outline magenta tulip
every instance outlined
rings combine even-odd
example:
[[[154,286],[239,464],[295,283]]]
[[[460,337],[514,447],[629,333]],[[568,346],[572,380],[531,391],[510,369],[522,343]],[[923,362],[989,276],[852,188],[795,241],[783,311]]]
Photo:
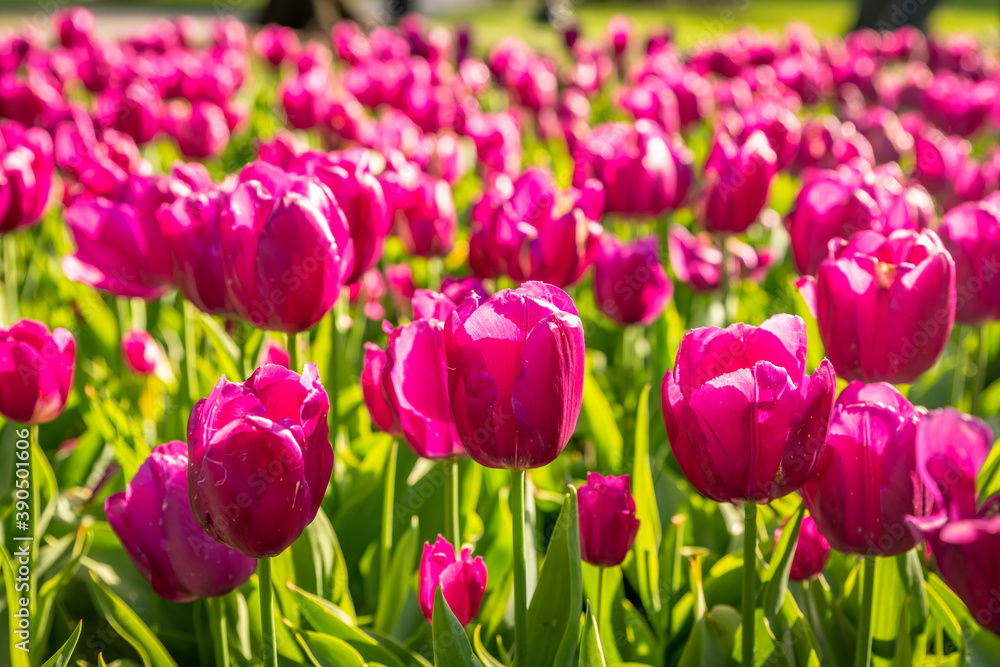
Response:
[[[293,543],[316,515],[330,479],[334,460],[328,426],[329,397],[321,384],[315,364],[306,364],[302,375],[272,364],[257,369],[245,383],[233,383],[222,377],[208,397],[198,402],[188,421],[188,474],[190,505],[200,526],[217,541],[253,558],[276,556]]]
[[[989,201],[964,203],[948,211],[943,217],[937,231],[945,248],[954,260],[956,272],[956,321],[965,324],[977,325],[1000,318],[1000,213],[1000,209]]]
[[[472,559],[470,548],[463,549],[459,557],[456,557],[454,546],[439,534],[434,544],[425,543],[419,570],[420,591],[419,600],[421,610],[428,623],[432,623],[434,603],[436,592],[440,588],[444,599],[460,623],[465,626],[478,614],[487,583],[488,575],[486,566],[481,556]]]
[[[834,401],[836,383],[833,366],[825,359],[811,377],[805,373],[807,332],[802,318],[781,314],[770,317],[759,328],[739,323],[724,329],[713,327],[692,330],[683,337],[674,370],[665,376],[662,389],[663,411],[672,451],[687,480],[702,494],[719,502],[764,504],[798,490],[813,473],[821,456]]]
[[[446,255],[454,245],[458,224],[457,215],[451,189],[446,181],[429,176],[411,164],[400,170],[383,172],[379,179],[383,187],[396,234],[401,240],[409,253],[426,257]]]
[[[364,398],[375,424],[387,432],[402,435],[406,443],[417,456],[430,459],[449,459],[466,456],[457,432],[450,405],[443,321],[436,319],[417,319],[391,331],[385,352],[372,343],[367,343],[361,381]],[[451,311],[436,313],[447,317]]]
[[[171,105],[169,122],[172,134],[175,138],[181,153],[187,158],[200,159],[221,155],[228,144],[230,137],[229,122],[223,109],[214,103],[206,100],[196,100],[190,106],[183,103]]]
[[[838,238],[830,242],[830,256],[820,264],[815,281],[816,299],[815,307],[820,331],[827,353],[839,376],[849,380],[907,383],[914,381],[934,364],[948,340],[955,317],[956,301],[955,264],[933,231],[915,232],[901,229],[886,236],[874,231],[857,232],[848,242]]]
[[[831,547],[825,537],[820,533],[815,521],[811,516],[807,516],[802,521],[789,576],[790,581],[807,581],[819,577],[825,568],[830,556]],[[783,529],[779,527],[774,534],[775,545],[780,540]]]
[[[892,556],[904,553],[915,546],[915,540],[905,521],[908,516],[921,517],[933,512],[934,502],[917,475],[916,435],[919,413],[891,384],[879,383],[866,385],[861,382],[854,382],[842,391],[837,401],[826,441],[826,446],[814,475],[801,489],[803,499],[820,532],[837,551],[868,556]]]
[[[777,171],[777,157],[763,132],[758,130],[752,133],[743,144],[739,145],[725,133],[718,134],[705,167],[702,221],[706,230],[714,232],[742,233],[757,219],[767,200],[772,182]]]
[[[584,328],[570,297],[556,287],[529,281],[517,289],[501,291],[485,300],[471,293],[448,320],[445,330],[450,397],[456,428],[467,453],[480,464],[491,468],[524,469],[541,467],[558,457],[575,429],[582,401],[584,362]]]
[[[633,546],[641,522],[636,516],[635,501],[630,491],[629,476],[625,475],[619,477],[609,476],[605,477],[595,472],[588,472],[587,483],[578,490],[581,558],[585,562],[600,567],[615,567],[621,564]]]
[[[105,126],[113,128],[130,136],[140,146],[150,141],[159,133],[163,116],[165,112],[160,94],[150,82],[144,79],[135,79],[122,89],[113,89],[104,92],[97,102],[97,116]]]
[[[47,132],[38,128],[25,128],[14,120],[0,121],[0,212],[0,234],[10,232],[33,224],[39,221],[49,200],[53,176],[53,144]]]
[[[38,321],[23,319],[8,328],[0,327],[0,413],[11,422],[37,424],[50,422],[59,416],[65,406],[72,383],[75,366],[75,339],[66,329],[56,328],[50,333],[46,325]]]
[[[280,343],[273,339],[266,341],[261,350],[257,366],[262,366],[272,364],[286,368],[290,368],[290,356],[286,348]]]
[[[105,499],[104,508],[110,524],[132,562],[158,595],[171,602],[187,602],[195,599],[225,595],[246,583],[257,568],[256,560],[217,543],[204,533],[192,514],[188,498],[188,456],[186,443],[175,441],[156,447],[128,483],[125,490],[114,494]]]
[[[659,244],[657,237],[653,236],[639,239],[625,246],[611,236],[605,238],[601,253],[595,262],[593,287],[595,302],[599,310],[609,318],[622,325],[637,324],[647,326],[662,314],[673,294],[673,285],[660,261]]]
[[[163,358],[158,345],[148,332],[141,330],[135,330],[122,335],[121,344],[122,357],[126,366],[134,375],[147,376],[154,374]]]
[[[255,326],[275,331],[298,332],[311,328],[332,308],[353,266],[354,250],[344,213],[327,188],[314,179],[287,173],[274,166],[259,162],[246,166],[240,176],[240,183],[229,197],[220,230],[223,269],[230,298],[239,315]]]

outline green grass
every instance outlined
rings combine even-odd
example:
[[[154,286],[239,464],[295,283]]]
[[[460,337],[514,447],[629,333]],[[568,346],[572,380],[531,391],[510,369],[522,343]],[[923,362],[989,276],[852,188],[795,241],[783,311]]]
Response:
[[[577,8],[576,13],[584,34],[592,38],[601,37],[608,18],[615,13],[628,14],[644,34],[653,26],[666,24],[672,26],[678,43],[687,48],[712,41],[742,26],[749,26],[761,31],[779,31],[789,21],[800,21],[810,24],[817,35],[823,37],[843,34],[853,23],[857,4],[851,0],[812,0],[808,1],[774,0],[715,0],[704,2],[688,2],[665,5],[622,3],[587,3]],[[492,44],[508,33],[517,35],[536,48],[549,51],[561,48],[559,37],[551,29],[532,20],[532,10],[535,5],[518,3],[497,3],[484,9],[451,14],[437,19],[443,22],[466,22],[474,25],[477,42],[480,47]],[[997,39],[999,13],[995,3],[979,0],[950,1],[937,9],[931,18],[931,30],[945,32],[974,32],[987,39]]]

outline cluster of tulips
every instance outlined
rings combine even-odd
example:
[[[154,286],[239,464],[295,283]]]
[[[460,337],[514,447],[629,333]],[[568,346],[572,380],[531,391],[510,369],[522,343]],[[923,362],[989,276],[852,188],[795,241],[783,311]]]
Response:
[[[993,435],[984,408],[990,358],[989,324],[1000,318],[1000,153],[982,142],[1000,128],[1000,63],[975,40],[930,38],[914,30],[854,33],[822,44],[804,26],[790,25],[781,37],[740,32],[685,54],[666,30],[652,32],[642,49],[627,17],[614,17],[599,41],[565,28],[565,53],[550,57],[509,36],[477,58],[470,28],[452,30],[406,16],[397,29],[337,23],[327,42],[270,25],[254,33],[230,18],[216,21],[205,44],[190,20],[157,21],[120,42],[100,38],[90,12],[75,7],[55,14],[53,42],[29,31],[0,36],[0,202],[6,327],[0,329],[0,412],[11,423],[29,424],[35,462],[66,455],[43,451],[37,426],[60,420],[69,401],[100,403],[113,374],[76,355],[98,308],[118,307],[121,392],[166,403],[181,425],[137,415],[151,443],[115,446],[113,464],[86,484],[128,556],[158,596],[175,604],[208,598],[216,664],[390,664],[485,665],[724,664],[869,664],[879,561],[891,558],[911,569],[895,660],[964,656],[966,641],[996,652],[1000,630],[1000,520]],[[376,543],[358,545],[344,571],[372,573],[379,601],[371,633],[343,591],[329,600],[272,577],[272,562],[303,547],[319,569],[324,547],[344,558],[324,512],[346,502],[338,487],[375,476],[382,505]],[[396,514],[401,440],[416,460],[412,476],[441,470],[443,533],[425,543],[416,574]],[[743,521],[727,519],[727,534],[743,537],[741,587],[708,611],[702,569],[705,503],[686,490],[742,509]],[[56,285],[72,306],[68,329],[17,316],[42,298],[27,250],[58,255]],[[231,659],[226,596],[251,589],[260,602],[255,652]],[[485,474],[463,459],[511,474],[489,488],[502,496],[506,520],[468,526]],[[636,445],[617,462],[593,456],[594,434],[618,418],[627,421]],[[910,597],[944,610],[949,594],[964,602],[971,625],[934,620],[935,638],[910,608]],[[561,508],[539,573],[534,528],[544,494]],[[927,409],[910,401],[929,373],[951,396]],[[376,437],[387,433],[384,457],[372,466],[351,440]],[[398,624],[413,579],[424,629]],[[144,657],[164,649],[136,633],[137,616],[122,632]],[[486,642],[469,626],[487,606],[497,619]],[[834,592],[823,578],[833,551],[846,555]],[[147,311],[170,323],[173,345],[146,327]],[[304,606],[308,627],[290,619],[287,587]],[[527,471],[542,469],[557,493],[537,493]],[[658,516],[681,495],[691,507],[664,524]],[[507,561],[472,554],[502,541]],[[43,521],[37,498],[22,510],[31,525]],[[761,288],[782,293],[782,302],[753,302]],[[430,647],[393,643],[427,631]],[[971,339],[980,353],[967,383]],[[205,397],[203,376],[221,378]],[[116,599],[100,581],[98,599]]]

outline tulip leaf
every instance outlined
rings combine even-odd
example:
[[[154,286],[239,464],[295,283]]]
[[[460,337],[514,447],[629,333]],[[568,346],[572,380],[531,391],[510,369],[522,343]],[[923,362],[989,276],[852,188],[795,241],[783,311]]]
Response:
[[[646,384],[639,397],[635,427],[634,460],[631,481],[632,491],[636,506],[636,515],[640,522],[638,531],[633,548],[635,559],[640,597],[647,613],[655,618],[660,610],[659,546],[661,538],[661,525],[649,458],[649,397],[651,386]]]
[[[399,540],[393,552],[386,581],[381,583],[374,627],[375,631],[382,634],[391,633],[403,609],[413,574],[419,536],[417,517],[413,516],[410,526]]]
[[[295,568],[295,580],[300,587],[313,592],[318,596],[332,601],[354,618],[354,610],[348,587],[348,572],[337,536],[329,519],[321,508],[315,518],[306,528],[302,535],[292,546],[291,550]]]
[[[726,664],[736,638],[741,621],[740,613],[730,606],[718,605],[696,620],[687,641],[677,667],[709,667]]]
[[[778,642],[772,630],[771,625],[762,609],[756,609],[755,614],[754,667],[792,667],[792,658],[786,651],[784,642]],[[734,635],[732,649],[730,658],[738,664],[741,658],[742,646],[742,624]],[[704,664],[722,664],[709,662]]]
[[[588,600],[586,614],[579,650],[579,667],[606,667],[596,619],[592,606]]]
[[[561,667],[575,666],[575,655],[578,642],[582,604],[582,580],[577,492],[571,484],[565,497],[562,508],[553,530],[536,588],[528,609],[528,633],[526,645],[533,664]]]
[[[94,603],[110,624],[138,653],[145,667],[176,667],[176,663],[156,636],[132,609],[127,606],[118,596],[104,585],[91,571],[88,583]]]
[[[98,667],[108,667],[107,663],[106,662],[103,657],[103,653],[99,653],[98,656]]]
[[[986,460],[983,465],[977,477],[977,487],[979,490],[980,503],[984,503],[992,497],[1000,493],[1000,447],[996,441],[993,445]]]
[[[401,647],[394,645],[390,638],[374,635],[355,627],[353,620],[347,613],[335,605],[288,583],[287,587],[296,596],[301,614],[315,631],[333,636],[344,641],[360,653],[365,660],[379,662],[391,667],[405,667],[414,663],[428,667],[427,661]]]
[[[317,660],[320,667],[365,667],[366,662],[362,655],[346,642],[330,635],[307,631],[302,631],[295,634],[301,638],[304,644]]]
[[[804,667],[819,667],[821,651],[812,627],[800,610],[791,592],[786,590],[784,601],[772,627],[776,627],[775,634],[786,644],[790,644],[794,655],[795,664]]]
[[[242,365],[239,347],[226,332],[213,316],[202,313],[199,319],[204,331],[217,353],[216,357],[221,367],[222,374],[232,381],[245,380]],[[300,373],[302,369],[292,369]]]
[[[961,629],[961,640],[956,642],[948,623],[944,625],[945,631],[956,645],[967,648],[966,664],[975,667],[1000,664],[1000,639],[979,624],[962,601],[936,574],[930,574],[926,582],[931,611],[940,619],[953,617]],[[997,599],[995,590],[992,599]]]
[[[589,364],[584,376],[583,393],[580,417],[582,428],[594,442],[598,470],[619,473],[624,457],[624,441],[616,421],[613,408],[594,375],[589,369]]]
[[[464,628],[452,611],[444,598],[441,587],[437,587],[435,595],[432,626],[433,630],[433,646],[435,667],[483,667],[481,663],[474,655]]]
[[[482,624],[476,626],[473,637],[473,647],[476,655],[485,667],[506,667],[505,663],[494,657],[490,654],[483,644],[481,638],[481,634]]]
[[[788,582],[795,553],[799,534],[804,515],[804,505],[801,505],[785,526],[778,541],[774,547],[771,559],[767,567],[761,575],[759,588],[765,614],[773,621],[781,611],[788,587]]]
[[[82,627],[82,620],[77,623],[77,625],[70,636],[59,650],[42,665],[42,667],[65,667],[70,664],[71,658],[74,652],[80,636]]]
[[[6,608],[9,619],[11,610],[20,609],[19,596],[15,586],[6,583],[14,580],[16,569],[13,563],[13,559],[4,544],[0,543],[0,564],[2,564],[3,577],[7,603]],[[8,631],[10,660],[12,667],[31,667],[27,652],[17,649],[16,644],[20,641],[17,635]]]

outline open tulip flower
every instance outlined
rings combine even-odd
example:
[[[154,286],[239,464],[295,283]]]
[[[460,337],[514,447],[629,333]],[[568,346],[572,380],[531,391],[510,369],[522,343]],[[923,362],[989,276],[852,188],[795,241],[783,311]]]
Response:
[[[245,383],[233,383],[223,377],[207,398],[200,400],[192,412],[188,424],[189,463],[188,467],[190,503],[197,521],[215,540],[255,559],[278,555],[293,543],[317,514],[332,472],[333,456],[327,421],[329,398],[319,379],[316,364],[307,364],[302,375],[277,365],[261,366]]]
[[[674,370],[665,376],[662,390],[663,412],[672,450],[683,473],[698,491],[718,502],[764,504],[798,490],[811,477],[822,455],[835,395],[836,383],[832,364],[825,359],[813,375],[806,375],[806,326],[801,318],[777,314],[758,327],[737,323],[725,329],[711,327],[690,331],[682,340]]]

